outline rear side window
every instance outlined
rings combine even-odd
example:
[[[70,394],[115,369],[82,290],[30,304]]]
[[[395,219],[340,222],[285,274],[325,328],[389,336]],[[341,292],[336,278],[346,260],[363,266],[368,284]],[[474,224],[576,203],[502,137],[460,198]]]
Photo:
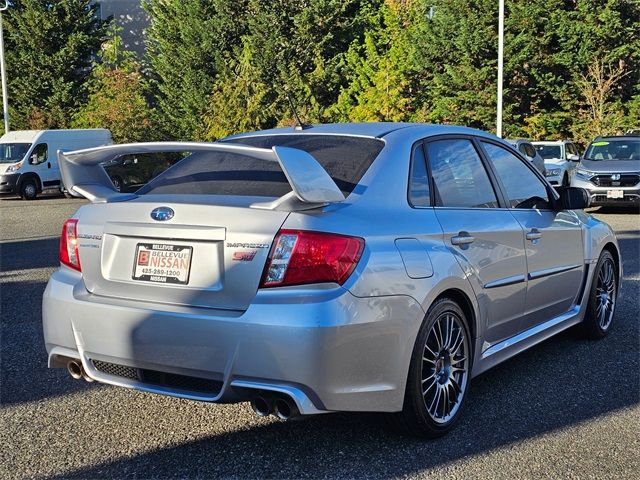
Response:
[[[141,188],[137,193],[144,194],[196,194],[279,197],[290,192],[291,188],[284,174],[277,163],[253,159],[242,154],[215,152],[197,152],[188,156]],[[350,194],[383,148],[385,143],[378,139],[331,135],[320,135],[296,134],[248,137],[225,140],[224,143],[233,143],[268,149],[274,146],[283,146],[299,149],[311,154],[328,173],[346,196]]]
[[[427,147],[427,153],[431,168],[434,184],[434,194],[438,205],[448,207],[493,208],[498,207],[497,197],[479,155],[470,140],[464,139],[450,139],[428,142]]]
[[[420,144],[414,148],[411,161],[411,169],[409,191],[409,201],[412,206],[430,206],[429,180],[426,165],[423,146]]]

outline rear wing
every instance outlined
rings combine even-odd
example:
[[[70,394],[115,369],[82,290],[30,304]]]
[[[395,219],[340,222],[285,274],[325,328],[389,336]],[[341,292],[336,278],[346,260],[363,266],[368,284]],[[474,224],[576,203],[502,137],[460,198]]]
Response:
[[[344,195],[323,167],[308,153],[298,149],[276,146],[270,149],[245,146],[237,144],[180,142],[152,142],[106,146],[67,152],[58,150],[59,165],[63,182],[70,193],[75,196],[83,196],[95,203],[117,202],[136,198],[135,194],[121,193],[117,191],[102,164],[124,155],[169,152],[215,152],[236,153],[256,159],[273,162],[278,162],[292,188],[292,192],[272,202],[251,205],[256,208],[274,209],[288,207],[295,209],[315,208],[324,205],[345,200]]]

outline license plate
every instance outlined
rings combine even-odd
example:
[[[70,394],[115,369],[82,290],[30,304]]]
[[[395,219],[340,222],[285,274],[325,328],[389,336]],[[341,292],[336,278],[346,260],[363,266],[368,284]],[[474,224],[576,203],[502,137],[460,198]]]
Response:
[[[191,259],[193,247],[167,244],[143,243],[137,244],[132,278],[135,280],[160,283],[179,284],[187,284],[189,279]]]
[[[623,190],[608,190],[606,195],[608,199],[609,198],[615,199],[618,198],[624,198],[624,194]]]

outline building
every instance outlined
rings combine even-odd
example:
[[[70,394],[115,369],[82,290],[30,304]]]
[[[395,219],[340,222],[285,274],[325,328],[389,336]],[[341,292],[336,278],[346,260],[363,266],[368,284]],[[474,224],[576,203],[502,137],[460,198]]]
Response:
[[[144,30],[149,22],[149,17],[141,5],[141,0],[95,0],[100,8],[100,18],[105,19],[112,16],[117,24],[123,28],[121,34],[125,48],[136,52],[141,55],[145,50],[144,39]]]

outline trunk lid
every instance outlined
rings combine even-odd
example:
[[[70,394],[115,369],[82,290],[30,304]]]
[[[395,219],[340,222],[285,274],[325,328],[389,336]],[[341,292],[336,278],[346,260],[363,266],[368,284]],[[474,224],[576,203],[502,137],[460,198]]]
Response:
[[[158,198],[148,196],[125,202],[86,205],[77,212],[79,252],[84,282],[88,291],[96,295],[151,302],[237,310],[245,310],[255,296],[273,239],[289,213],[282,211],[248,208],[258,199],[246,197],[239,198],[188,195],[182,198],[178,196]],[[173,210],[172,218],[162,221],[153,220],[151,212],[160,207]]]

